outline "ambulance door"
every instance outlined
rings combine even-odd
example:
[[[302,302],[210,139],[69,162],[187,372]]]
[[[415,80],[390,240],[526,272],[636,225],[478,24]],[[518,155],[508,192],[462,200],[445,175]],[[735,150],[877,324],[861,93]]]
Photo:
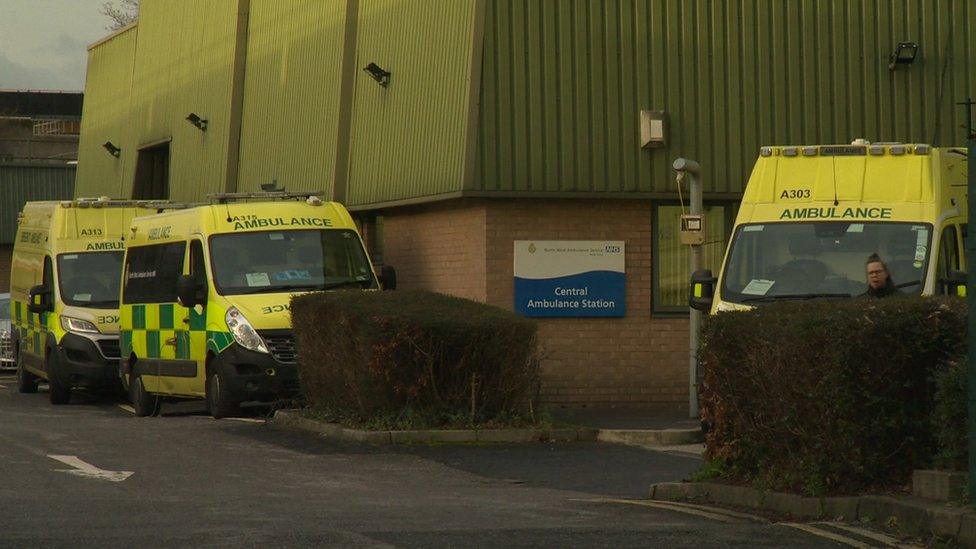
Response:
[[[192,360],[189,339],[189,316],[188,309],[182,305],[176,297],[174,292],[173,303],[165,305],[172,312],[165,320],[165,327],[161,325],[160,341],[162,345],[160,356],[160,381],[161,393],[184,396],[196,396],[195,381],[198,376],[198,370],[196,362]],[[193,256],[192,247],[197,241],[191,240],[183,245],[181,267],[177,272],[177,276],[188,273]]]
[[[180,303],[176,305],[178,321],[176,328],[176,356],[184,365],[187,377],[181,380],[180,393],[200,397],[205,396],[206,373],[205,368],[207,333],[206,335],[206,301],[187,308]],[[208,288],[205,256],[202,241],[199,237],[194,237],[188,243],[186,275],[190,276],[195,285],[204,289]],[[202,295],[206,295],[207,291],[203,290]]]
[[[936,273],[936,294],[955,294],[953,283],[965,268],[962,259],[960,242],[961,238],[959,226],[954,224],[944,226],[940,240]]]

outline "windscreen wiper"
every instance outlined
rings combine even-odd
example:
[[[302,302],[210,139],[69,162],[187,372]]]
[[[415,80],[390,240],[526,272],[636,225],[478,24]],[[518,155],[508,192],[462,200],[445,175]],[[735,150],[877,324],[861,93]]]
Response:
[[[358,285],[364,288],[366,284],[372,284],[372,279],[360,280],[351,279],[349,280],[341,281],[324,284],[322,289],[328,290],[347,286]]]
[[[295,292],[325,289],[320,285],[306,285],[302,286],[290,285],[271,285],[267,286],[261,286],[244,289],[243,291],[235,292],[235,295],[241,295],[276,292]]]
[[[921,280],[914,280],[916,281],[904,282],[906,283],[897,284],[893,286],[895,289],[899,289],[915,285],[921,285]]]
[[[772,301],[790,299],[806,299],[829,298],[852,298],[851,294],[841,293],[813,293],[809,294],[785,294],[766,296],[759,296],[742,299],[741,302],[757,302]]]

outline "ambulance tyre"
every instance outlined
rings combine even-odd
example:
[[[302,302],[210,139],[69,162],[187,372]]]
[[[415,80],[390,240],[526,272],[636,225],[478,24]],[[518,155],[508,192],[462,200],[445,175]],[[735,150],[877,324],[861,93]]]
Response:
[[[66,404],[70,401],[71,393],[71,386],[62,380],[57,363],[56,351],[53,347],[48,350],[45,360],[45,370],[48,376],[49,392],[49,399],[52,405],[61,405]]]
[[[129,395],[136,417],[157,416],[161,410],[161,398],[157,395],[151,394],[145,390],[141,376],[137,376],[131,379],[130,386]]]
[[[27,371],[24,366],[23,359],[21,355],[21,350],[19,345],[17,345],[16,358],[16,367],[18,387],[18,393],[36,393],[38,389],[38,378],[33,374]]]
[[[219,419],[232,416],[237,415],[239,411],[239,404],[231,400],[231,397],[225,377],[214,367],[208,378],[206,388],[206,399],[208,409],[214,419]]]

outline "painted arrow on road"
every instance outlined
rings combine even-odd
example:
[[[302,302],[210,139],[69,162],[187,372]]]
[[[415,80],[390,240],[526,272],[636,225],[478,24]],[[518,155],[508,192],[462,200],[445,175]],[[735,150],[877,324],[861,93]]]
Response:
[[[135,472],[125,471],[111,471],[103,470],[83,461],[75,456],[53,455],[47,456],[70,466],[75,469],[62,470],[57,471],[83,477],[114,482],[122,482],[131,476]]]

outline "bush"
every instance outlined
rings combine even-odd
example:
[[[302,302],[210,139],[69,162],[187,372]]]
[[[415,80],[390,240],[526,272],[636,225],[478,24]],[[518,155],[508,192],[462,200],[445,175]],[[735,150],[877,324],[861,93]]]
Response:
[[[933,372],[965,354],[966,306],[962,300],[941,298],[891,298],[882,300],[787,302],[773,304],[747,312],[722,313],[706,319],[703,329],[701,355],[703,368],[702,411],[704,420],[712,426],[706,440],[706,459],[722,465],[725,478],[757,483],[770,488],[798,490],[814,495],[853,492],[867,487],[906,483],[913,468],[929,466],[936,445],[930,426],[934,388]]]
[[[945,368],[940,368],[935,375],[936,392],[931,427],[935,437],[937,449],[933,461],[935,468],[968,471],[967,397],[967,360],[961,359],[950,362]]]
[[[412,291],[378,292],[345,291],[302,295],[293,298],[291,308],[298,349],[302,386],[310,407],[338,419],[377,426],[429,426],[506,421],[531,415],[539,381],[535,323],[506,311],[472,301],[428,292]]]

